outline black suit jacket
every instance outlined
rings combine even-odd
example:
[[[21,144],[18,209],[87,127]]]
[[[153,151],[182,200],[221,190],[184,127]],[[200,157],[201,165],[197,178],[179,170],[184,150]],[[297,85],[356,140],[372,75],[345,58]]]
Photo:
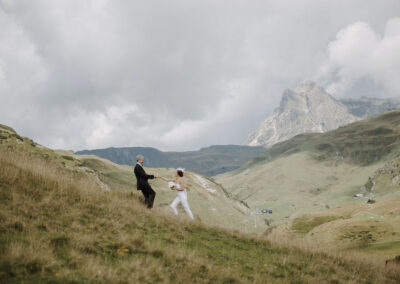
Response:
[[[152,189],[148,182],[148,179],[154,179],[154,175],[147,175],[142,166],[136,164],[134,171],[137,181],[137,190],[147,191]]]

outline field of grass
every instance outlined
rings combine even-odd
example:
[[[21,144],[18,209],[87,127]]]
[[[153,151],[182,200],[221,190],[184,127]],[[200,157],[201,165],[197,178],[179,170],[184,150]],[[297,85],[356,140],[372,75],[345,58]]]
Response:
[[[246,203],[252,208],[264,208],[273,210],[273,214],[266,216],[270,224],[275,225],[308,213],[323,211],[349,203],[365,203],[368,198],[383,200],[400,197],[400,138],[400,111],[392,111],[354,123],[326,133],[302,134],[284,142],[275,145],[238,170],[215,176],[215,180],[236,198]],[[364,194],[363,198],[355,199],[354,194]]]
[[[360,246],[359,248],[361,251],[370,252],[374,254],[379,253],[381,253],[387,255],[388,252],[397,251],[399,251],[400,243],[400,239],[396,239],[398,240],[385,241],[372,243],[365,244]]]
[[[250,217],[247,213],[248,209],[239,202],[229,198],[221,187],[206,177],[190,171],[186,171],[185,176],[185,183],[188,194],[188,198],[191,209],[198,220],[202,220],[208,224],[233,229],[243,229],[245,224],[251,221]],[[105,159],[90,155],[72,155],[73,158],[80,161],[83,169],[95,172],[105,184],[107,184],[111,190],[116,190],[128,193],[133,194],[139,198],[142,196],[141,192],[136,190],[136,179],[133,173],[133,167],[120,165],[111,162]],[[166,214],[172,214],[172,210],[168,206],[176,196],[176,192],[170,190],[165,182],[159,179],[149,181],[157,194],[154,205]],[[146,168],[147,173],[158,173],[167,178],[173,178],[175,173],[175,169],[162,169]],[[186,217],[186,213],[182,210],[180,214]]]
[[[280,223],[286,220],[303,214],[325,210],[349,203],[366,203],[366,198],[354,199],[353,195],[360,192],[366,194],[368,192],[359,190],[373,173],[385,164],[379,163],[364,167],[345,163],[337,163],[333,161],[318,162],[307,152],[301,152],[288,156],[280,157],[270,162],[251,167],[239,172],[226,173],[215,177],[216,181],[220,183],[236,198],[245,202],[252,208],[265,208],[273,210],[273,214],[264,215],[273,223]]]
[[[292,230],[296,231],[294,232],[305,234],[309,232],[316,227],[328,222],[330,222],[339,218],[341,217],[336,216],[319,216],[311,217],[303,216],[297,218],[293,220],[292,226]]]
[[[307,246],[319,246],[340,251],[348,251],[357,252],[383,260],[400,254],[400,218],[400,153],[399,149],[400,125],[400,111],[392,111],[381,115],[357,122],[323,134],[305,134],[275,145],[239,170],[214,177],[216,181],[220,183],[236,198],[243,201],[253,209],[271,209],[274,214],[262,215],[266,219],[268,239],[278,242],[289,238],[289,243],[295,240]],[[377,203],[367,204],[367,199],[372,199]],[[353,197],[360,193],[364,197]]]
[[[333,248],[338,251],[348,251],[360,253],[366,257],[371,257],[382,260],[393,258],[400,254],[400,198],[395,198],[391,200],[385,200],[379,201],[373,204],[347,204],[343,206],[320,212],[300,216],[271,230],[269,238],[277,239],[281,236],[306,244],[328,248]]]
[[[367,189],[377,195],[381,196],[386,195],[390,196],[390,195],[399,191],[400,187],[400,153],[398,153],[396,157],[387,162],[384,166],[373,173],[365,185]]]
[[[136,194],[110,187],[111,191],[104,191],[92,172],[99,174],[98,169],[88,168],[82,171],[82,160],[66,158],[48,149],[41,149],[35,144],[29,152],[24,144],[14,144],[16,138],[8,136],[8,142],[0,144],[0,283],[241,283],[397,283],[400,278],[399,270],[384,268],[382,263],[354,258],[333,256],[320,251],[310,251],[273,245],[260,236],[243,234],[237,231],[213,227],[198,221],[190,222],[184,217],[178,218],[165,213],[161,206],[149,212],[142,204]],[[113,169],[105,167],[103,171]]]

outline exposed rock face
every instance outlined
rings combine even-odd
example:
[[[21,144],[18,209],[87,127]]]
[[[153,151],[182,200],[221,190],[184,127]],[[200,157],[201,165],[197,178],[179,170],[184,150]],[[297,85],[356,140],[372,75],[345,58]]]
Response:
[[[351,123],[359,119],[359,118],[349,113],[346,107],[342,103],[335,99],[314,83],[309,81],[305,81],[292,90],[288,90],[284,91],[279,108],[275,109],[272,115],[267,118],[256,131],[249,136],[246,144],[250,146],[255,146],[262,145],[271,146],[279,142],[284,141],[302,133],[317,132],[324,132],[338,128],[340,126]]]

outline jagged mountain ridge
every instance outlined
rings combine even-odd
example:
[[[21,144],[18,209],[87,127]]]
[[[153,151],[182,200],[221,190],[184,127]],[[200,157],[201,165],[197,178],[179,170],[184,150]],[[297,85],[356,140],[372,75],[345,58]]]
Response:
[[[341,126],[357,121],[359,118],[351,114],[343,104],[324,91],[321,87],[310,81],[305,81],[292,90],[289,89],[284,91],[279,107],[274,110],[273,114],[266,119],[257,130],[249,136],[246,145],[253,146],[264,145],[268,147],[273,145],[279,142],[287,140],[299,134],[313,132],[318,132],[320,133],[335,129]]]

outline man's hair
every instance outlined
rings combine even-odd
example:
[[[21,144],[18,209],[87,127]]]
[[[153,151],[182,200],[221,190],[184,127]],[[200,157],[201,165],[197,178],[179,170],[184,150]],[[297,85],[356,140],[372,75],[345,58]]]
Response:
[[[137,163],[140,159],[144,159],[144,156],[140,154],[136,156],[136,159]]]
[[[177,174],[181,177],[183,177],[183,171],[181,170],[177,170]]]

